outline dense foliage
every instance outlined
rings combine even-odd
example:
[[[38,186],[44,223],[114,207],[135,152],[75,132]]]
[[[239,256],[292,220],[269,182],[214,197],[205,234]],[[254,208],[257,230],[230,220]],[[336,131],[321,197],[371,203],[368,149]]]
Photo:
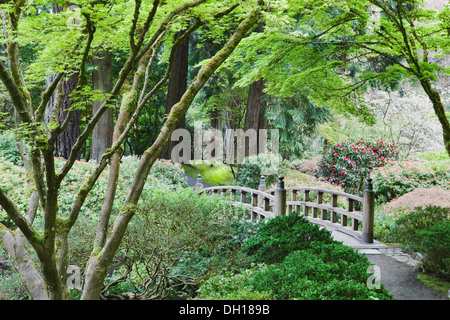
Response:
[[[198,195],[191,188],[172,190],[162,185],[157,185],[149,188],[145,193],[138,213],[128,229],[118,254],[119,266],[107,282],[113,283],[104,294],[107,298],[112,299],[131,295],[148,299],[161,299],[170,297],[191,295],[200,280],[223,268],[241,266],[246,260],[239,250],[241,238],[248,226],[241,225],[239,219],[224,209],[226,205],[216,198],[205,195]]]
[[[290,165],[288,161],[282,159],[280,155],[270,153],[254,155],[245,158],[239,168],[237,182],[239,185],[255,189],[257,189],[260,182],[260,177],[263,175],[265,179],[265,184],[269,187],[276,182],[279,176],[284,176],[290,167]]]
[[[398,241],[404,243],[406,248],[421,253],[423,257],[422,261],[424,270],[446,278],[450,280],[450,208],[442,208],[434,206],[424,208],[417,207],[413,212],[399,218],[396,222],[395,236]]]
[[[320,229],[315,225],[312,224],[303,216],[293,213],[287,216],[281,216],[264,223],[259,226],[257,234],[245,241],[242,248],[245,253],[251,257],[253,262],[275,263],[280,262],[288,255],[292,252],[297,250],[308,249],[312,241],[318,241],[328,243],[332,241],[330,237],[330,232],[325,229]]]
[[[244,252],[251,255],[252,261],[259,263],[249,268],[242,269],[234,273],[230,272],[223,272],[206,280],[199,289],[199,299],[275,299],[324,300],[331,299],[335,300],[370,299],[392,299],[391,295],[382,287],[378,289],[369,289],[367,285],[369,262],[366,256],[356,253],[353,249],[331,239],[329,232],[321,230],[319,226],[311,224],[293,212],[287,217],[278,217],[260,225],[255,234],[246,240],[243,245]],[[262,239],[268,241],[267,245],[262,243]],[[275,239],[270,239],[270,231]]]
[[[418,188],[426,188],[437,187],[448,190],[450,189],[450,166],[444,167],[436,166],[435,169],[416,161],[395,161],[389,163],[382,167],[377,168],[372,172],[371,177],[374,183],[374,189],[378,202],[384,203],[401,196]]]
[[[15,139],[13,134],[12,131],[7,131],[0,135],[0,157],[2,157],[6,160],[11,162],[17,165],[23,165],[23,161],[17,148]]]

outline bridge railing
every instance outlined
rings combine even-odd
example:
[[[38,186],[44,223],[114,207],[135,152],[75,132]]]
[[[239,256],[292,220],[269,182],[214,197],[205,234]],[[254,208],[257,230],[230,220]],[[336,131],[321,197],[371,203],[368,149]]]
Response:
[[[218,195],[230,201],[230,204],[234,207],[242,207],[250,213],[250,220],[255,220],[275,217],[274,216],[273,208],[275,201],[275,197],[272,195],[258,190],[236,186],[221,186],[217,187],[211,187],[199,190],[199,193],[204,194],[213,194]]]
[[[368,179],[362,198],[348,193],[313,187],[285,187],[281,176],[275,189],[266,190],[264,177],[261,178],[258,190],[236,186],[224,186],[202,189],[201,177],[199,176],[196,187],[200,193],[218,194],[230,197],[232,206],[242,206],[249,209],[252,220],[275,217],[295,211],[303,215],[311,222],[331,228],[353,236],[366,243],[373,243],[374,215],[374,194],[371,179]]]

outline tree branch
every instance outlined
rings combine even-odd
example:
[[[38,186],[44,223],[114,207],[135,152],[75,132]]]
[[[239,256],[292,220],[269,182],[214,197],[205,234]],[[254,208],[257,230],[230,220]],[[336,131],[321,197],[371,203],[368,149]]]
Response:
[[[34,246],[38,246],[36,239],[36,233],[28,222],[20,213],[19,209],[15,205],[11,199],[5,194],[0,187],[0,203],[1,207],[5,210],[8,216],[15,224],[21,231],[30,243]]]

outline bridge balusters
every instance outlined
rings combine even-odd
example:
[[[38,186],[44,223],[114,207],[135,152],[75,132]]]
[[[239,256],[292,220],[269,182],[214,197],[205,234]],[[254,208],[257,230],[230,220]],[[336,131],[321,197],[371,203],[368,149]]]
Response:
[[[246,205],[244,210],[247,217],[250,209],[250,216],[251,220],[281,215],[285,215],[295,209],[296,212],[300,212],[300,206],[303,206],[303,215],[306,216],[310,215],[310,207],[312,207],[312,217],[318,219],[319,209],[322,211],[319,219],[327,221],[324,225],[326,225],[330,222],[335,223],[340,223],[341,227],[346,227],[344,231],[353,234],[351,231],[356,231],[359,236],[363,235],[362,240],[369,243],[373,242],[374,212],[374,195],[370,179],[368,181],[363,197],[358,197],[340,192],[336,192],[315,188],[307,188],[303,187],[295,188],[287,188],[293,192],[289,197],[290,203],[287,207],[287,191],[284,187],[283,177],[279,177],[278,186],[275,190],[266,191],[264,179],[262,175],[258,190],[254,190],[246,188],[229,186],[203,189],[200,193],[209,194],[218,194],[230,200],[236,206],[238,201]],[[346,197],[346,209],[338,207],[338,196]],[[311,202],[311,191],[316,193],[315,204]],[[363,202],[362,213],[358,210],[360,202]],[[200,174],[197,181],[199,186],[202,183]],[[303,197],[299,196],[301,190],[303,190]],[[322,224],[318,220],[312,222]],[[328,205],[328,196],[330,196],[330,202]],[[331,213],[328,221],[328,211]],[[362,232],[359,232],[361,226]]]
[[[252,199],[252,203],[251,201],[252,206],[257,207],[258,205],[258,194],[252,193],[251,195]]]
[[[334,194],[332,194],[331,203],[332,207],[334,208],[338,206],[338,202],[337,198],[338,196]],[[332,223],[336,223],[337,221],[337,214],[333,209],[331,212],[331,221]]]
[[[270,199],[265,197],[264,198],[264,211],[270,211]]]
[[[352,230],[357,231],[358,231],[359,226],[358,219],[352,218]]]
[[[242,203],[246,203],[246,192],[242,190],[241,191],[240,198],[240,202]]]
[[[309,192],[311,191],[307,190],[304,190],[304,202],[309,202]],[[305,204],[303,208],[303,214],[304,216],[308,216],[309,212],[309,207]]]
[[[322,204],[323,196],[323,192],[319,191],[317,191],[317,198],[316,203],[318,204]],[[314,206],[313,211],[313,218],[317,218],[318,212],[318,208],[315,208]]]
[[[347,207],[346,209],[348,212],[352,212],[354,207],[353,204],[353,199],[349,198],[347,198]],[[343,226],[347,226],[348,221],[347,218],[348,218],[347,215],[342,215],[341,220],[341,225]]]

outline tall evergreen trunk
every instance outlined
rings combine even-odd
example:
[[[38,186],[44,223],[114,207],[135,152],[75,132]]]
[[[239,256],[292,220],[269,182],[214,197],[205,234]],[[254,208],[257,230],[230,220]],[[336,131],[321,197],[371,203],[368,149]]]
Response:
[[[114,128],[113,109],[109,107],[100,118],[95,127],[92,133],[91,152],[90,158],[99,162],[102,156],[103,151],[104,151],[111,146],[112,142]],[[97,52],[92,62],[97,68],[93,71],[93,90],[97,90],[103,93],[107,93],[111,92],[113,86],[112,77],[112,54],[108,51],[104,51],[100,52]],[[103,101],[93,101],[93,114],[95,114],[102,105]]]
[[[250,142],[246,146],[245,150],[246,156],[249,152],[249,144],[252,143],[257,143],[257,146],[259,146],[259,140],[258,130],[265,128],[264,113],[263,99],[264,93],[263,94],[264,84],[264,79],[260,79],[250,84],[249,89],[245,120],[244,126],[244,130],[252,129],[256,130],[257,136],[257,142]]]
[[[172,65],[171,74],[169,79],[165,113],[166,117],[168,116],[173,106],[181,99],[187,88],[188,67],[189,47],[189,38],[187,37],[182,41],[175,54],[175,57]],[[178,143],[170,140],[169,141],[160,157],[166,159],[171,159],[171,154],[173,147]],[[183,115],[179,121],[176,128],[185,128],[185,116]],[[182,32],[178,32],[177,37],[181,36]]]
[[[78,110],[69,111],[72,105],[72,100],[70,96],[75,89],[78,83],[78,73],[72,73],[67,80],[63,82],[63,92],[64,96],[61,109],[58,118],[58,123],[61,124],[65,121],[67,117],[70,117],[69,121],[65,129],[61,133],[58,137],[56,141],[55,156],[65,158],[63,159],[68,159],[72,148],[80,134],[80,111]],[[77,155],[77,159],[79,159],[79,155]]]

